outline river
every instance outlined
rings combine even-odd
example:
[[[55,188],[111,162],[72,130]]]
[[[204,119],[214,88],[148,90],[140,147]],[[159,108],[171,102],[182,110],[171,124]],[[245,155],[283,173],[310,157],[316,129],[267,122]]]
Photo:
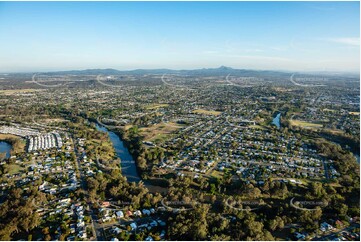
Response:
[[[99,125],[100,124],[96,124],[96,128],[98,131],[107,132],[109,136],[115,150],[117,157],[121,160],[121,164],[122,174],[128,178],[126,179],[130,182],[137,182],[137,183],[142,180],[138,173],[135,162],[132,156],[128,150],[125,146],[124,142],[120,139],[118,135],[104,127]]]
[[[278,113],[274,119],[273,118],[272,124],[276,125],[278,129],[279,128],[281,127],[280,121],[281,113]]]
[[[121,161],[121,165],[122,175],[126,177],[128,182],[134,182],[138,183],[142,181],[145,186],[149,191],[153,193],[157,192],[161,193],[163,192],[167,192],[168,189],[163,187],[152,185],[147,181],[143,181],[138,172],[135,161],[127,148],[124,143],[117,134],[113,132],[108,130],[107,128],[96,123],[95,122],[96,128],[98,131],[107,132],[109,136],[115,150],[117,156]]]
[[[4,141],[0,141],[0,153],[5,153],[3,152],[7,153],[5,155],[6,160],[8,158],[10,158],[10,153],[12,148],[11,144],[8,143]]]

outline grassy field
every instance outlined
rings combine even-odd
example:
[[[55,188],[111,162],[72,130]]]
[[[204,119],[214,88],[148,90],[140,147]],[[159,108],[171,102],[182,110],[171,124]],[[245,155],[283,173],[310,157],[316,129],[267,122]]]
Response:
[[[223,176],[223,172],[217,171],[218,170],[213,170],[211,174],[210,175],[215,178],[222,178]]]
[[[296,126],[304,128],[314,129],[318,129],[323,127],[323,125],[321,124],[314,123],[298,120],[290,120],[290,124],[293,126]]]
[[[148,141],[161,141],[165,140],[168,136],[184,126],[174,123],[170,122],[168,123],[162,123],[158,124],[148,127],[144,128],[140,128],[141,135],[145,137],[143,138]]]
[[[11,175],[24,171],[23,170],[20,166],[21,165],[15,164],[10,164],[7,166],[9,170],[8,174]]]
[[[0,140],[10,139],[14,138],[12,139],[19,139],[19,137],[14,135],[8,134],[0,134]]]
[[[166,104],[153,104],[149,105],[145,108],[150,110],[153,109],[157,109],[163,107],[167,107],[170,105]]]
[[[124,129],[127,130],[131,128],[132,127],[134,126],[130,124],[128,124],[124,126]]]
[[[39,121],[42,122],[49,124],[49,123],[60,122],[69,122],[69,121],[62,118],[49,118],[45,119]]]
[[[201,109],[197,109],[192,112],[194,113],[201,114],[210,115],[214,115],[216,116],[221,114],[221,112],[217,111],[212,111]]]
[[[335,135],[339,134],[343,134],[346,133],[342,130],[336,129],[327,129],[329,128],[325,129],[327,131],[333,134],[337,134]]]
[[[251,128],[265,130],[266,128],[264,126],[258,125],[250,125],[249,127]]]
[[[336,110],[326,108],[324,109],[323,110],[323,111],[328,112],[336,112]]]

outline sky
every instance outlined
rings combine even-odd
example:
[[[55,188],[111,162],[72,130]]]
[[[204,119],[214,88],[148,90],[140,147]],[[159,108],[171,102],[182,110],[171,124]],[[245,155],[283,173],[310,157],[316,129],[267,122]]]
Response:
[[[359,72],[360,64],[360,9],[359,2],[0,2],[0,72],[30,72],[100,68],[114,68],[119,70],[164,68],[185,69],[210,68],[224,66],[242,69],[308,71],[336,71]]]

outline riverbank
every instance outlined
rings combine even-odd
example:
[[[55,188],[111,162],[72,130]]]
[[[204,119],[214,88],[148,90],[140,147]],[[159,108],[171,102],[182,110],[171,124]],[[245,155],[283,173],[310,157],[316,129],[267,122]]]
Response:
[[[126,177],[128,182],[144,183],[144,185],[150,192],[155,193],[155,192],[164,193],[168,191],[168,188],[160,186],[154,185],[151,181],[142,179],[138,168],[134,158],[132,154],[130,153],[129,148],[129,143],[124,140],[122,136],[119,132],[115,130],[111,130],[105,127],[101,124],[97,122],[92,122],[95,124],[97,131],[107,132],[112,143],[117,156],[121,162],[121,167],[122,175]]]
[[[5,159],[6,159],[10,158],[11,154],[11,151],[12,147],[10,143],[4,141],[0,141],[0,160]]]
[[[11,148],[10,155],[15,155],[13,154],[24,152],[26,144],[24,140],[17,136],[9,134],[0,134],[0,141],[6,142],[7,143],[11,145]]]

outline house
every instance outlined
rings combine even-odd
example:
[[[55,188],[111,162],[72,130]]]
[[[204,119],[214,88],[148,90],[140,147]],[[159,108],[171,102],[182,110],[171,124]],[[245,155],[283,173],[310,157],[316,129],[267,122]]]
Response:
[[[79,232],[78,235],[79,239],[80,238],[86,239],[87,237],[86,233],[82,232]]]
[[[147,223],[145,223],[138,226],[139,229],[144,228],[146,228],[150,225]]]
[[[123,212],[121,211],[117,211],[116,214],[117,218],[123,218],[124,216]]]
[[[153,238],[150,236],[149,236],[144,240],[147,241],[153,241]]]
[[[157,221],[160,226],[166,226],[166,223],[163,221],[159,219]]]
[[[107,216],[106,216],[102,218],[102,222],[106,222],[111,221],[112,218]]]
[[[149,216],[151,214],[150,210],[144,209],[142,211],[143,214]]]
[[[134,215],[137,216],[141,216],[142,214],[140,210],[138,210],[134,212]]]
[[[101,206],[104,207],[109,207],[110,206],[110,202],[104,201],[106,202],[103,202]]]
[[[326,231],[334,229],[333,228],[331,225],[325,222],[322,222],[320,227],[321,231],[325,232]]]
[[[344,225],[342,221],[338,220],[335,221],[335,226],[339,227],[343,227],[343,225]]]
[[[117,227],[115,227],[114,229],[113,227],[113,232],[117,234],[121,233],[122,231],[123,230]]]
[[[133,230],[137,229],[137,224],[134,222],[130,224],[131,229]]]
[[[75,236],[69,236],[68,238],[67,236],[67,241],[74,241],[75,240]]]
[[[84,209],[84,207],[82,206],[78,206],[76,209],[78,212]]]
[[[153,220],[150,224],[151,227],[155,227],[159,225],[158,224],[157,221]]]
[[[305,240],[306,236],[303,234],[297,232],[296,231],[295,236],[298,240]]]
[[[77,223],[77,227],[81,227],[85,226],[85,225],[84,221],[80,221],[82,222]]]

